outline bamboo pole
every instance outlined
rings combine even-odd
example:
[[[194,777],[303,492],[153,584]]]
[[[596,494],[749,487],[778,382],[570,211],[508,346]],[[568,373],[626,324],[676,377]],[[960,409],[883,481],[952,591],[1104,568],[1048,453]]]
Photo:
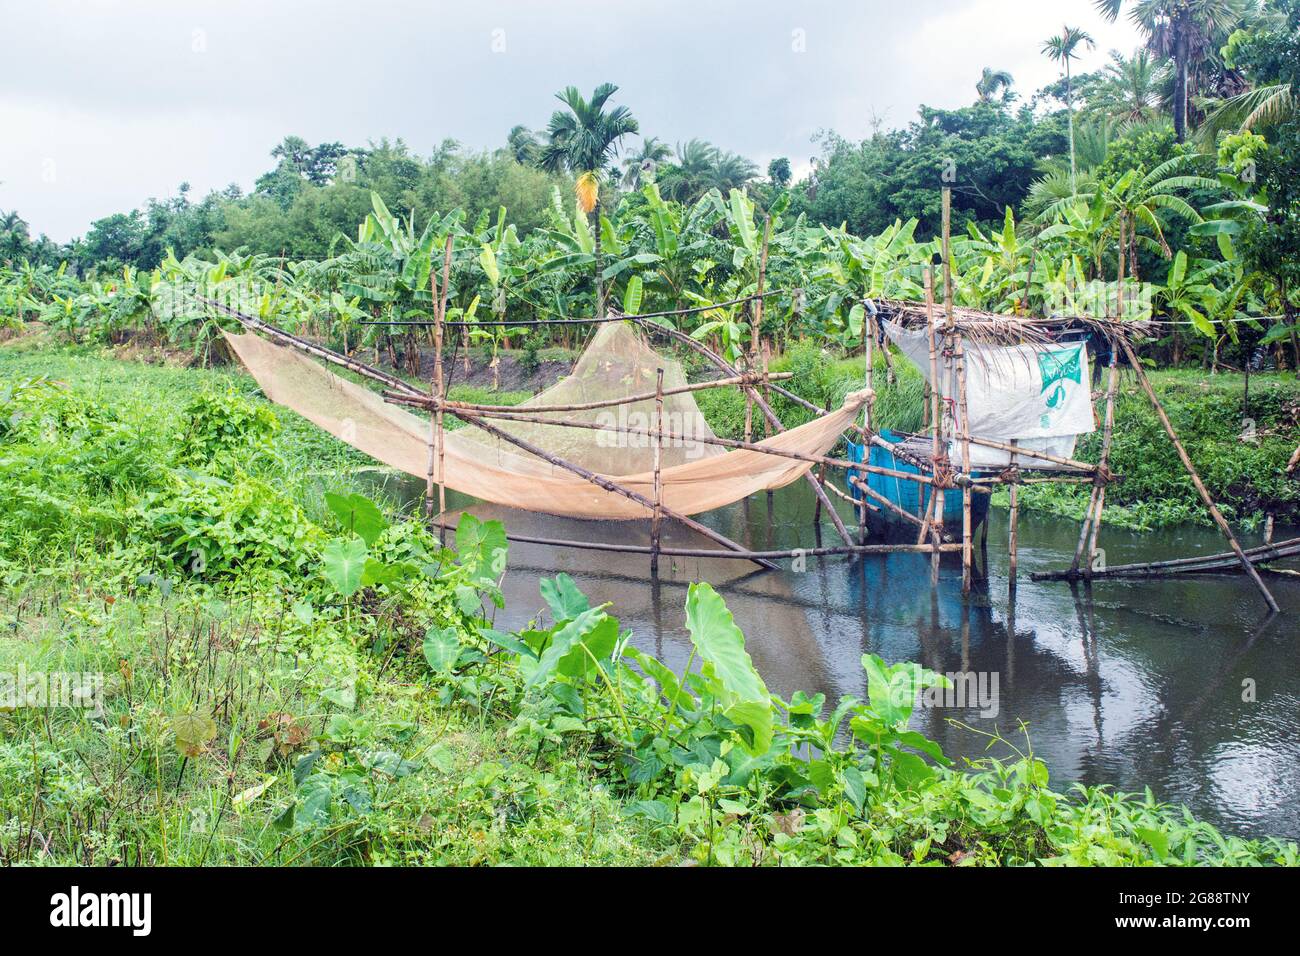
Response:
[[[961,441],[1008,452],[1015,452],[1026,457],[1043,460],[1090,475],[1096,474],[1107,475],[1108,470],[1100,466],[1081,461],[995,440],[983,438],[959,432],[956,437]]]
[[[962,449],[961,466],[968,480],[971,476],[970,431],[967,397],[967,385],[964,355],[964,338],[955,328],[953,280],[951,262],[951,188],[944,187],[942,194],[942,248],[947,342],[951,344],[954,354],[958,396],[958,410]],[[969,594],[971,588],[973,559],[972,522],[972,494],[969,482],[962,487],[962,543],[962,588],[963,594]]]
[[[464,421],[551,464],[571,472],[606,491],[623,496],[641,505],[653,514],[656,504],[645,496],[564,458],[553,454],[525,440],[491,425],[482,418],[462,411],[452,413]],[[735,541],[662,504],[660,508],[663,515],[674,519],[728,549],[739,552],[747,550]],[[776,566],[761,559],[755,559],[756,563],[775,571]]]
[[[655,413],[655,432],[653,450],[653,492],[654,510],[651,527],[651,573],[657,576],[659,567],[660,529],[662,514],[662,493],[661,458],[663,423],[663,384],[664,372],[662,368],[657,368],[657,379]]]
[[[921,547],[905,544],[875,544],[757,551],[743,550],[737,551],[694,548],[661,547],[659,554],[672,557],[713,558],[765,561],[806,557],[819,557],[843,555],[910,553],[928,552],[929,545]],[[648,555],[652,552],[650,546],[596,542],[588,540],[556,539],[519,534],[507,531],[506,538],[515,542],[577,549]],[[944,551],[957,551],[961,544],[942,545]]]
[[[1009,589],[1014,592],[1017,585],[1018,563],[1018,481],[1011,481],[1009,491],[1009,539],[1008,543],[1009,551]],[[1016,469],[1016,455],[1013,451],[1010,457],[1010,465]],[[1010,444],[1015,445],[1017,440],[1012,439]]]
[[[934,307],[934,281],[933,265],[928,265],[925,272],[926,315],[931,389],[930,398],[932,449],[931,469],[937,477],[939,464],[944,453],[940,385]],[[932,587],[938,586],[940,554],[936,547],[941,543],[941,531],[943,520],[942,506],[936,501],[945,493],[931,485],[924,522],[918,544],[922,542],[925,531],[929,529],[932,543],[931,580]]]
[[[536,417],[521,413],[499,412],[471,412],[448,405],[447,411],[456,416],[520,422],[586,430],[591,430],[653,438],[657,435],[668,441],[691,441],[723,447],[745,450],[847,470],[858,470],[927,485],[934,481],[930,476],[822,455],[805,453],[771,446],[763,443],[716,437],[694,436],[668,431],[599,423]],[[387,399],[394,404],[423,406],[427,400],[422,396],[419,400],[394,396]]]
[[[738,370],[710,348],[677,329],[646,319],[641,319],[637,322],[644,328],[679,342],[707,358],[721,370],[733,376],[739,375]],[[852,545],[852,538],[839,515],[827,497],[823,487],[812,474],[805,473],[804,477],[831,518],[837,532],[846,546]],[[760,396],[752,385],[745,385],[745,389],[775,431],[779,433],[785,431],[785,427],[764,398]],[[783,389],[772,386],[779,394],[789,394]]]
[[[624,405],[654,400],[658,394],[654,391],[609,399],[580,403],[523,406],[482,404],[449,400],[444,403],[447,409],[460,409],[475,413],[506,411],[541,413],[583,411]],[[744,375],[667,388],[663,392],[664,397],[735,385],[760,383],[762,375]],[[771,378],[782,380],[792,378],[794,373],[772,373]],[[390,393],[384,393],[387,398]]]
[[[770,237],[771,221],[769,214],[765,219],[763,240],[757,278],[756,297],[750,304],[751,315],[750,346],[748,353],[748,362],[751,373],[759,367],[759,340],[761,333],[761,327],[763,307],[763,292],[768,255],[768,246]],[[754,407],[753,396],[747,393],[745,414],[744,437],[746,441],[752,440],[753,411]]]
[[[439,302],[436,316],[435,335],[435,378],[439,401],[444,402],[446,398],[446,384],[444,379],[442,359],[443,337],[443,329],[449,292],[449,281],[453,242],[453,237],[449,231],[445,241],[444,258]],[[439,516],[446,513],[445,457],[444,412],[440,407],[435,413],[437,424],[437,471]]]
[[[1271,611],[1277,613],[1280,609],[1275,599],[1242,549],[1240,544],[1201,479],[1170,421],[1139,361],[1128,342],[1121,339],[1121,344],[1142,388],[1155,410],[1165,431],[1175,448],[1198,493],[1219,529],[1226,539],[1248,575],[1261,593]]]
[[[874,348],[876,336],[874,319],[864,299],[863,333],[864,369],[864,385],[871,394],[864,408],[863,431],[869,434],[872,428],[875,397],[873,386],[873,374]],[[865,497],[858,496],[858,539],[860,544],[865,543],[867,536],[867,511]],[[863,449],[863,458],[867,458],[869,445],[864,442]]]
[[[1233,550],[1214,554],[1175,559],[1110,566],[1094,572],[1094,578],[1129,578],[1162,577],[1188,573],[1202,573],[1221,570],[1235,569],[1240,566],[1240,559]],[[1242,551],[1253,565],[1300,555],[1300,538],[1293,538],[1267,545],[1263,545]],[[1033,581],[1048,581],[1075,580],[1079,575],[1069,570],[1037,572],[1032,575]]]
[[[1105,502],[1106,484],[1103,479],[1103,472],[1108,468],[1113,432],[1115,405],[1118,383],[1117,347],[1113,335],[1110,339],[1110,351],[1107,394],[1104,416],[1102,448],[1099,459],[1099,470],[1095,479],[1096,501],[1089,539],[1088,558],[1084,576],[1091,578],[1096,558],[1098,534]],[[1117,270],[1116,313],[1121,321],[1124,313],[1125,257],[1127,217],[1121,212],[1119,230],[1119,256]]]

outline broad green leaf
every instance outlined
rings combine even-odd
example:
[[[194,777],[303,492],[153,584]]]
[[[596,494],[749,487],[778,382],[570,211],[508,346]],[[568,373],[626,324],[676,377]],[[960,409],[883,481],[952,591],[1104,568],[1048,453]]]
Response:
[[[634,315],[639,312],[642,299],[643,283],[640,275],[634,275],[629,278],[623,301],[623,314],[628,315]]]
[[[217,734],[216,722],[210,716],[191,713],[183,713],[172,717],[171,725],[178,751],[184,756],[192,758],[197,757],[203,752],[207,745]]]
[[[322,570],[324,575],[341,597],[348,598],[360,588],[367,557],[367,548],[363,539],[355,535],[349,538],[334,538],[325,545],[322,555]]]
[[[707,582],[690,585],[686,607],[686,623],[692,639],[702,659],[711,662],[724,687],[740,699],[770,701],[770,695],[744,647],[744,637],[724,601]]]
[[[588,598],[578,588],[570,576],[565,573],[560,573],[553,579],[542,579],[539,585],[541,595],[547,603],[552,613],[553,619],[557,623],[574,619],[590,607]]]
[[[463,646],[460,641],[454,628],[431,628],[427,631],[423,645],[424,656],[432,669],[438,674],[447,674],[454,668],[460,657]]]
[[[575,645],[593,631],[607,617],[604,606],[587,610],[561,628],[553,637],[551,642],[541,656],[537,667],[527,681],[526,688],[530,689],[549,679],[556,670],[561,660],[565,658]]]

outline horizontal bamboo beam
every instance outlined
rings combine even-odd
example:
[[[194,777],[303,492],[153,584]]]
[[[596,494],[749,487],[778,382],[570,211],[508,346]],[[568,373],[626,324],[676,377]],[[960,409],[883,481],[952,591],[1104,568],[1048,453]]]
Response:
[[[1014,454],[1043,460],[1089,474],[1095,474],[1098,469],[1096,465],[1065,457],[1054,455],[1049,453],[1027,448],[1021,445],[1013,445],[995,440],[962,434],[957,436],[957,440],[963,440],[986,447],[1004,451]]]
[[[675,557],[772,560],[812,557],[901,553],[931,553],[932,545],[878,544],[755,551],[728,551],[698,548],[661,547],[658,554]],[[617,553],[640,554],[651,554],[653,549],[648,546],[598,542],[585,540],[557,539],[506,532],[506,540],[521,543]],[[945,553],[960,550],[961,544],[942,544],[939,549]],[[433,527],[454,531],[454,526],[435,522]]]
[[[1240,558],[1235,551],[1161,561],[1133,563],[1091,571],[1091,579],[1106,577],[1157,577],[1188,573],[1201,573],[1222,568],[1240,568]],[[1243,554],[1254,564],[1300,555],[1300,538],[1294,538],[1245,550]],[[1056,581],[1081,579],[1084,575],[1083,570],[1036,572],[1030,576],[1034,581]]]
[[[497,412],[521,412],[536,413],[585,411],[655,400],[658,394],[654,391],[610,399],[581,403],[525,406],[511,405],[490,405],[448,400],[442,406],[448,410],[456,408],[476,413]],[[751,384],[760,384],[766,380],[792,378],[794,373],[774,373],[766,376],[759,374],[738,376],[664,389],[663,397],[701,391],[715,388]],[[437,400],[431,396],[426,396],[425,407],[434,408]]]

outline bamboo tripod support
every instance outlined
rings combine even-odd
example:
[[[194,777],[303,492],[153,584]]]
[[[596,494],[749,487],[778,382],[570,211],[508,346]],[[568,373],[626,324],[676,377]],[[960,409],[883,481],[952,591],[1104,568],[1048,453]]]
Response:
[[[1156,412],[1162,426],[1175,448],[1199,495],[1217,526],[1226,539],[1247,574],[1260,592],[1271,611],[1277,613],[1280,609],[1275,599],[1241,546],[1204,484],[1180,440],[1131,346],[1126,342],[1121,342],[1126,358],[1134,370],[1139,384]]]

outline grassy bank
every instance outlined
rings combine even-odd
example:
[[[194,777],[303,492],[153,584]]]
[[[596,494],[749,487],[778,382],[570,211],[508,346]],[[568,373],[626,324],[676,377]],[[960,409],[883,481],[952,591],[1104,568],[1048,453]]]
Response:
[[[694,587],[684,608],[697,664],[685,678],[630,647],[615,608],[593,608],[563,575],[543,586],[547,613],[518,634],[492,628],[507,553],[501,526],[466,522],[449,552],[412,522],[357,495],[366,459],[258,397],[249,379],[231,372],[150,366],[61,351],[0,348],[0,674],[103,674],[95,706],[0,706],[0,862],[100,864],[675,863],[770,864],[844,863],[1005,864],[1296,863],[1295,845],[1230,838],[1147,795],[1126,797],[1097,788],[1058,793],[1023,739],[1007,760],[957,767],[907,724],[915,701],[943,679],[913,666],[864,657],[869,700],[775,699],[766,689],[722,600],[705,585]]]

